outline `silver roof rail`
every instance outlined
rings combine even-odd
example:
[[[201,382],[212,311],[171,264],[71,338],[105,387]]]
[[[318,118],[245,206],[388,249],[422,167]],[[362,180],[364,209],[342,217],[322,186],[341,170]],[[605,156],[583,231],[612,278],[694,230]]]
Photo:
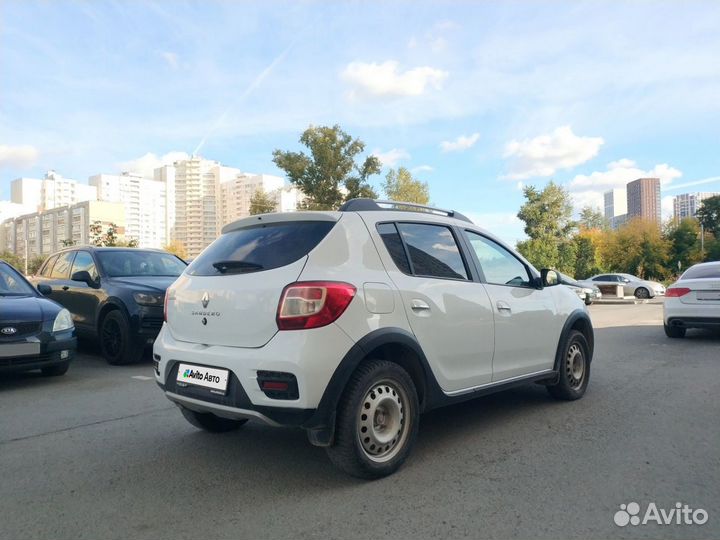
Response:
[[[420,204],[398,201],[376,200],[365,198],[356,198],[345,202],[338,210],[342,212],[351,212],[374,211],[388,210],[425,212],[437,215],[442,215],[472,223],[471,220],[462,214],[453,210],[448,210]]]

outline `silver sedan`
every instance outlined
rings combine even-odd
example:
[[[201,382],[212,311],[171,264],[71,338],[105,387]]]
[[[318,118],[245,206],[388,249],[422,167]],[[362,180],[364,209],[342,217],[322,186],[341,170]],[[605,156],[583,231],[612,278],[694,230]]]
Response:
[[[644,280],[631,274],[619,273],[609,273],[594,276],[585,281],[585,283],[591,283],[605,292],[609,289],[622,285],[625,296],[634,296],[640,299],[652,298],[656,296],[665,296],[665,287],[660,283],[654,281]]]

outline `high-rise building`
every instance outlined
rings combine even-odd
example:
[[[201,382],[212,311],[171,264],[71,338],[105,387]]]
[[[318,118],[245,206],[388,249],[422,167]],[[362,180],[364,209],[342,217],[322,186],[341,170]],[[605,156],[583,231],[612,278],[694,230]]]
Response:
[[[604,193],[604,215],[612,229],[616,229],[621,225],[625,223],[627,219],[627,198],[626,189],[620,188],[609,190]]]
[[[164,182],[146,178],[135,174],[123,173],[119,175],[100,174],[90,177],[89,184],[97,189],[98,200],[110,202],[122,203],[125,210],[125,236],[127,240],[136,239],[140,247],[161,248],[168,243],[166,216],[167,201],[166,194],[166,186]]]
[[[80,183],[75,180],[65,178],[54,171],[48,171],[42,180],[22,177],[12,181],[11,186],[11,202],[24,205],[35,211],[41,211],[74,204],[80,202],[97,200],[97,193],[95,187]]]
[[[656,221],[659,225],[661,222],[661,201],[660,182],[658,178],[640,178],[627,184],[627,201],[628,219],[639,218]]]
[[[281,177],[263,174],[240,173],[228,181],[220,183],[220,227],[236,220],[250,215],[251,198],[257,190],[262,190],[277,200],[276,193],[284,187],[284,181]]]
[[[0,251],[9,251],[17,255],[30,258],[51,253],[69,245],[83,245],[92,243],[90,226],[98,221],[104,231],[111,224],[118,226],[118,236],[124,239],[125,225],[124,208],[123,204],[100,201],[84,201],[75,204],[23,215],[0,223]]]
[[[681,221],[682,219],[695,217],[697,211],[700,207],[703,200],[711,197],[720,195],[720,192],[700,192],[696,193],[687,193],[678,195],[673,198],[673,213],[674,221],[677,222]]]

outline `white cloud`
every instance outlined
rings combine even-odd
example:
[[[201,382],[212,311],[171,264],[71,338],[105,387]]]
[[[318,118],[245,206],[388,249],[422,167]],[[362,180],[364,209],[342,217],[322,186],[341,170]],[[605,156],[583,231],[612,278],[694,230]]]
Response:
[[[423,165],[417,166],[411,169],[411,173],[416,174],[426,172],[430,172],[434,171],[434,168],[429,165],[425,164]]]
[[[186,152],[178,151],[172,151],[160,156],[149,152],[139,158],[117,164],[118,168],[122,171],[140,174],[148,178],[152,178],[154,170],[164,165],[169,165],[176,161],[186,159],[190,157]]]
[[[569,182],[568,187],[577,208],[585,206],[603,207],[603,192],[615,188],[624,188],[628,182],[641,178],[659,178],[662,186],[667,186],[674,180],[682,176],[681,171],[666,164],[658,164],[649,170],[644,170],[638,167],[634,161],[627,159],[623,159],[609,163],[605,171],[595,171],[588,175],[577,175]]]
[[[160,54],[161,58],[167,63],[170,68],[175,69],[179,68],[179,58],[177,54],[172,52],[166,51],[162,51]]]
[[[372,152],[372,155],[376,156],[381,162],[383,166],[388,167],[394,167],[399,161],[410,159],[410,154],[404,149],[400,149],[394,148],[385,152],[383,152],[377,149]]]
[[[440,145],[442,151],[446,152],[463,151],[468,149],[474,145],[478,141],[480,134],[478,133],[474,133],[468,136],[464,135],[458,136],[454,141],[442,141]]]
[[[674,209],[673,202],[674,196],[666,196],[661,198],[661,203],[662,219],[666,220],[673,217]]]
[[[449,74],[445,71],[427,66],[417,67],[401,72],[398,61],[388,61],[380,63],[352,62],[348,64],[341,74],[341,78],[352,87],[349,94],[350,99],[362,96],[371,96],[375,97],[386,96],[396,97],[401,96],[415,96],[422,95],[428,87],[440,89]]]
[[[39,153],[37,149],[31,145],[19,145],[15,146],[7,145],[0,145],[0,167],[19,167],[23,168],[32,166],[37,160]]]
[[[583,163],[595,157],[604,141],[602,137],[584,137],[575,135],[570,126],[562,126],[557,128],[551,134],[544,134],[531,139],[509,141],[506,146],[504,157],[511,161],[510,171],[506,178],[518,180],[534,177],[545,177],[553,175],[557,170],[568,169]]]

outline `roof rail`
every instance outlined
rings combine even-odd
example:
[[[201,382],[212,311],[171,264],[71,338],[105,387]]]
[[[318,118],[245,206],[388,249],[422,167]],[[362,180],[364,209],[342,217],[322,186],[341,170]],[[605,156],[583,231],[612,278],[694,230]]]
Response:
[[[368,198],[355,198],[344,203],[339,209],[340,212],[352,212],[375,211],[390,210],[423,212],[438,215],[442,215],[472,223],[472,221],[464,215],[458,212],[415,203],[397,201],[375,200]]]

